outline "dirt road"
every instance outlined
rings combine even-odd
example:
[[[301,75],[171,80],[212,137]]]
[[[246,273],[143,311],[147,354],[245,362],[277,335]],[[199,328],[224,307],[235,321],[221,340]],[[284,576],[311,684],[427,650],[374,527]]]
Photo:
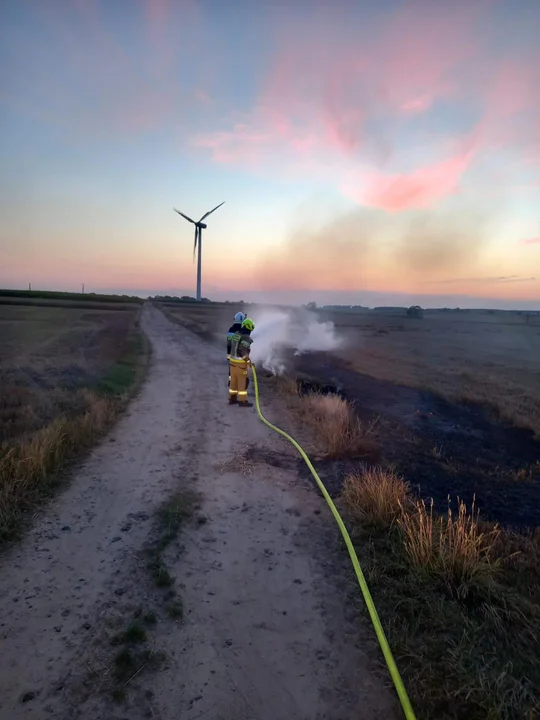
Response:
[[[68,489],[38,517],[23,542],[0,557],[0,720],[29,720],[45,718],[99,720],[152,718],[162,720],[334,720],[394,718],[393,696],[375,676],[358,618],[344,596],[343,572],[348,573],[329,514],[314,490],[297,476],[294,450],[259,422],[254,410],[227,406],[226,367],[219,351],[165,319],[160,312],[149,306],[143,310],[143,327],[152,343],[154,355],[146,384],[108,438],[79,466]],[[199,514],[167,552],[167,561],[182,597],[184,616],[182,623],[166,614],[162,591],[154,586],[144,563],[144,549],[154,530],[156,509],[177,490],[195,489],[203,495]],[[135,607],[158,618],[148,633],[153,657],[163,657],[161,664],[145,663],[121,686],[127,697],[116,704],[111,700],[111,629],[130,619]],[[270,419],[279,420],[278,400],[264,402]],[[240,448],[253,448],[243,463],[230,462]]]

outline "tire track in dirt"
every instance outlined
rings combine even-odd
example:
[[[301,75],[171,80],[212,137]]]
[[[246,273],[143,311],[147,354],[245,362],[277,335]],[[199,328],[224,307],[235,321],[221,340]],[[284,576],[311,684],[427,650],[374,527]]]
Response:
[[[0,559],[0,719],[18,720],[50,717],[107,720],[127,718],[238,720],[391,719],[395,713],[394,699],[373,672],[356,614],[346,601],[348,569],[323,501],[296,475],[290,449],[259,422],[253,411],[227,406],[226,367],[222,353],[187,331],[171,324],[157,309],[146,306],[142,323],[155,351],[146,384],[111,434],[76,471],[70,487],[41,515],[26,539]],[[79,688],[99,651],[106,614],[135,602],[153,602],[153,591],[141,567],[140,554],[152,531],[152,517],[157,506],[179,487],[201,491],[206,525],[185,530],[181,542],[167,558],[180,586],[186,614],[183,625],[161,617],[152,635],[155,647],[167,654],[163,669],[135,678],[125,705],[116,706],[89,685],[82,694]],[[252,446],[284,458],[283,466],[263,464],[248,455],[247,474],[223,468],[239,449]],[[280,410],[276,400],[264,404],[270,418],[278,419]]]

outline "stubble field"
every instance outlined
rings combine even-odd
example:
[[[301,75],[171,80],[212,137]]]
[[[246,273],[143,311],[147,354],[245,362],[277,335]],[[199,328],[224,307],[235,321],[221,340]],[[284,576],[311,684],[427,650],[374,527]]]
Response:
[[[25,300],[6,298],[0,305],[0,539],[11,539],[25,513],[32,510],[36,501],[50,492],[58,480],[57,473],[65,460],[91,444],[108,425],[118,408],[118,401],[133,386],[144,352],[144,343],[138,329],[139,304],[130,303],[78,302],[54,299],[28,299],[28,304],[21,304]]]

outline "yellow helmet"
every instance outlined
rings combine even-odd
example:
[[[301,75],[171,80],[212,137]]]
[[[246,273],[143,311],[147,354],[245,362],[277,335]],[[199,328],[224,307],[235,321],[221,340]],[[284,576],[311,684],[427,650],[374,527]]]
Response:
[[[250,332],[251,332],[255,329],[255,325],[252,319],[248,318],[246,318],[242,323],[242,328],[244,328]]]

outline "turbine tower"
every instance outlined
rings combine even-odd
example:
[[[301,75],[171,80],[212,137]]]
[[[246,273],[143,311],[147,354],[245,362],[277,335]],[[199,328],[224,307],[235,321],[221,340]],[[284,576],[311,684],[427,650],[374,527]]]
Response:
[[[202,252],[202,230],[207,228],[207,226],[203,221],[212,213],[224,204],[224,201],[217,206],[203,215],[199,221],[197,222],[175,208],[174,209],[176,212],[191,223],[195,225],[195,229],[193,255],[193,259],[195,259],[195,252],[198,246],[197,278],[197,288],[196,297],[197,301],[201,301],[201,274]]]

